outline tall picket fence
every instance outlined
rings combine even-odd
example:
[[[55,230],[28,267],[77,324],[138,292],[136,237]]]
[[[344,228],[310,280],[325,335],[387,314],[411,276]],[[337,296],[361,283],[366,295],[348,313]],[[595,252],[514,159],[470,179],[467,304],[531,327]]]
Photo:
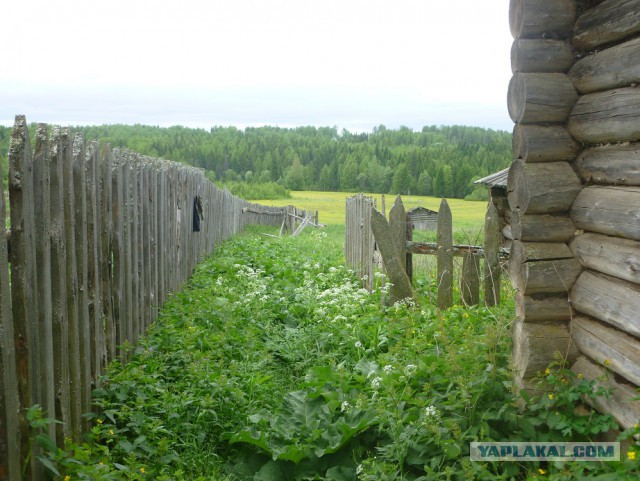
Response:
[[[69,129],[38,124],[32,149],[25,116],[18,116],[14,126],[9,154],[10,241],[0,241],[0,480],[18,480],[32,444],[26,409],[38,403],[48,416],[63,422],[49,427],[49,435],[61,446],[65,437],[78,440],[89,425],[83,414],[92,411],[91,394],[110,360],[126,361],[130,353],[125,346],[134,344],[149,324],[157,320],[158,310],[172,291],[179,289],[191,275],[196,264],[222,242],[250,224],[282,226],[291,222],[286,209],[251,204],[210,183],[199,169],[101,145],[96,141],[86,142],[81,134],[72,135]],[[42,471],[35,459],[36,451],[32,452],[25,479],[41,479]],[[5,194],[0,183],[0,222],[6,226]],[[307,213],[296,211],[303,218]]]

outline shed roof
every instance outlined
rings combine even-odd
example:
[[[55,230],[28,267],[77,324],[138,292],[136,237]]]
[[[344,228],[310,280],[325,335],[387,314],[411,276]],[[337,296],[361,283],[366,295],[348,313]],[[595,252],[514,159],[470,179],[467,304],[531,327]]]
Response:
[[[407,212],[408,215],[415,214],[437,214],[437,212],[426,208],[421,206],[420,206],[413,208],[408,211]]]
[[[489,175],[483,178],[474,181],[474,184],[480,184],[485,185],[489,187],[502,187],[506,188],[507,186],[508,172],[509,168],[500,171]]]

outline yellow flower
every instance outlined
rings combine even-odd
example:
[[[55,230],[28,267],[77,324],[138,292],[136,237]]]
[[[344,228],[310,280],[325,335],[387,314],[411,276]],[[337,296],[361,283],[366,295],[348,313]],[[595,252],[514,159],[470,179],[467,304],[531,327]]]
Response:
[[[631,461],[637,460],[636,459],[636,452],[634,451],[628,451],[627,454],[628,459]]]
[[[111,429],[107,432],[111,435],[114,435],[114,431]]]
[[[546,375],[550,375],[551,372],[549,368],[548,367],[545,371],[545,373]]]
[[[554,395],[553,394],[549,394],[548,396],[550,400],[553,400],[554,399]]]
[[[543,475],[547,473],[546,472],[544,469],[539,468],[538,470],[539,474]]]
[[[610,364],[610,363],[609,359],[605,359],[603,362],[603,363],[605,366],[609,366]]]
[[[64,477],[64,481],[70,481],[71,477],[68,475],[67,475]]]
[[[583,375],[582,373],[578,373],[577,378],[579,379],[583,379]]]
[[[141,469],[140,467],[140,472],[143,473],[145,473],[145,469],[143,466]]]
[[[101,419],[97,419],[96,422],[101,425],[103,422],[103,420]]]

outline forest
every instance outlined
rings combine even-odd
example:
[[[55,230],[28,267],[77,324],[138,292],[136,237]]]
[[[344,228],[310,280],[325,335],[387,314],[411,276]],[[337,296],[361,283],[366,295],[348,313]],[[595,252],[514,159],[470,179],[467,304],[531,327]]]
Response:
[[[290,190],[312,190],[427,195],[482,200],[487,190],[481,187],[474,192],[474,180],[506,167],[511,159],[511,133],[469,126],[426,126],[419,131],[404,127],[389,129],[381,125],[366,133],[354,133],[335,127],[311,127],[284,128],[269,126],[240,129],[235,127],[213,127],[208,130],[177,126],[166,127],[135,125],[74,126],[75,131],[83,131],[87,140],[95,139],[147,155],[186,163],[206,169],[209,178],[219,184],[277,185]],[[10,128],[0,128],[1,159],[6,162]]]

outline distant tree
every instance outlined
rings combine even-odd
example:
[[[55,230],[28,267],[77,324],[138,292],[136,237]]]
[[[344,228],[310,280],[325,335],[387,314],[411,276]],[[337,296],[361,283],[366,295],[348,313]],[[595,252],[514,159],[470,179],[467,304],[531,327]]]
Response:
[[[295,157],[291,166],[289,167],[285,176],[285,188],[292,190],[304,190],[305,186],[305,173],[304,168],[297,157]]]
[[[408,167],[406,163],[401,163],[397,168],[394,175],[393,180],[391,192],[393,194],[410,194],[411,181],[412,181],[410,172]]]

